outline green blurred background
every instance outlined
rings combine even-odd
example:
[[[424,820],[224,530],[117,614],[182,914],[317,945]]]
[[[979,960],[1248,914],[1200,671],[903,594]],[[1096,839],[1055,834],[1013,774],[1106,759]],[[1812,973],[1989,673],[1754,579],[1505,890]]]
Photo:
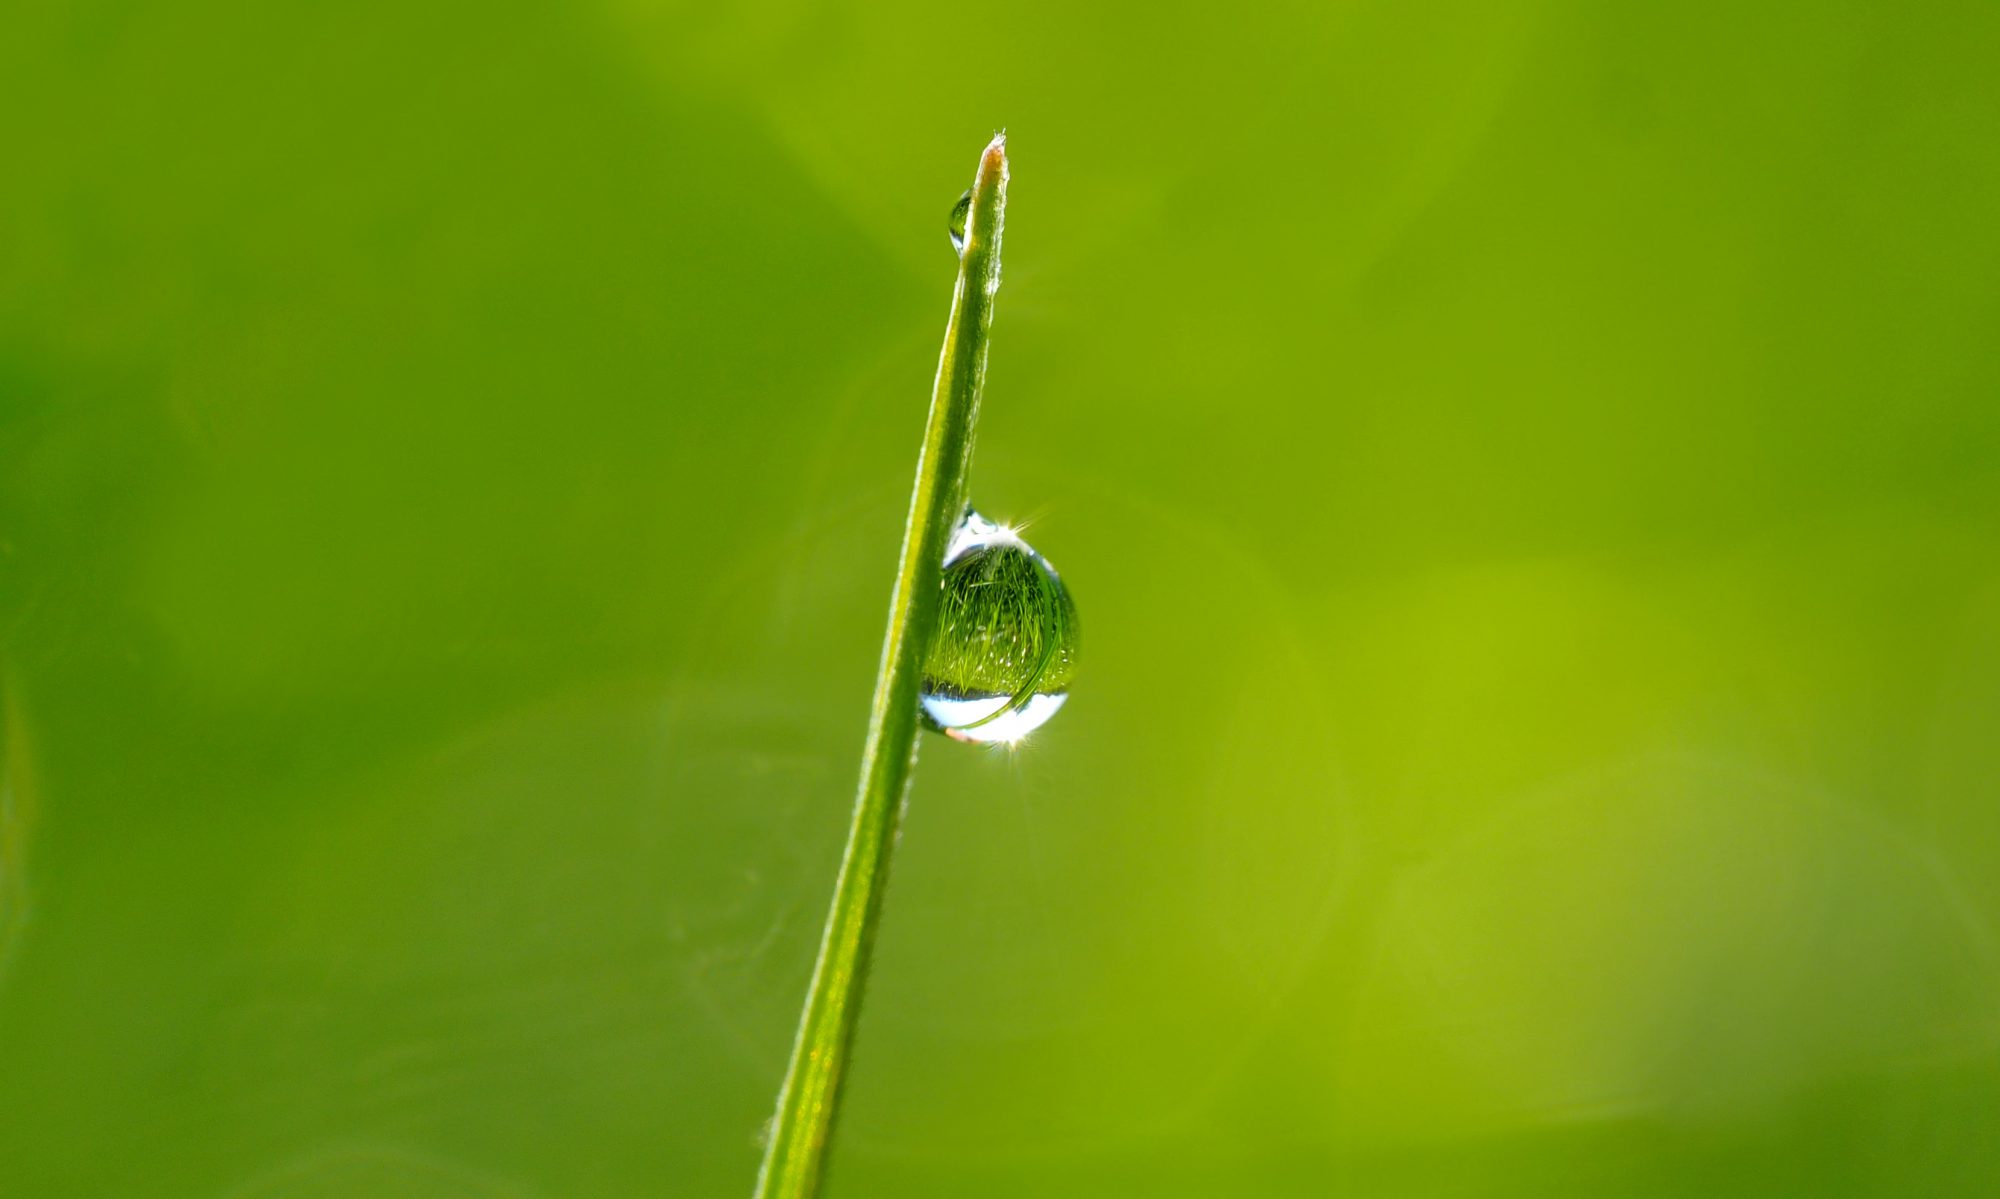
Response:
[[[17,1196],[746,1196],[834,874],[952,270],[944,219],[994,128],[1009,128],[1015,180],[975,494],[989,516],[1022,521],[1074,588],[1085,623],[1081,676],[1068,709],[1018,752],[923,747],[834,1166],[832,1196],[1993,1196],[2000,1186],[2000,8],[1986,0],[1805,6],[1596,2],[1123,6],[362,4],[10,4],[0,23],[0,1195]]]

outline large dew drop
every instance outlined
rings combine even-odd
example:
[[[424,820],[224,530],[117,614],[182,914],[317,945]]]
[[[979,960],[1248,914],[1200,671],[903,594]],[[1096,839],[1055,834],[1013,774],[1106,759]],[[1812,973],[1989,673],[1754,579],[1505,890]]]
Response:
[[[948,227],[954,251],[962,255],[964,249],[966,230],[973,194],[969,188],[955,204],[951,210],[948,221]]]
[[[946,549],[939,621],[924,662],[921,703],[927,725],[961,741],[1012,743],[1044,724],[1064,704],[1075,667],[1079,626],[1074,603],[1056,571],[1013,531],[969,511]]]

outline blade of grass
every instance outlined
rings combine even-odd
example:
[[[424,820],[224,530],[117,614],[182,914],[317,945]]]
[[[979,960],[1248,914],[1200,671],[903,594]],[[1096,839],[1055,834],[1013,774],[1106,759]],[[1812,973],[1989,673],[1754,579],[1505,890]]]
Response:
[[[917,746],[921,666],[937,620],[944,550],[966,506],[966,480],[985,371],[993,301],[1000,282],[1000,254],[1008,173],[1003,133],[986,146],[976,172],[956,288],[937,373],[906,526],[863,757],[858,795],[834,894],[755,1191],[756,1199],[811,1199],[820,1189],[891,859]]]

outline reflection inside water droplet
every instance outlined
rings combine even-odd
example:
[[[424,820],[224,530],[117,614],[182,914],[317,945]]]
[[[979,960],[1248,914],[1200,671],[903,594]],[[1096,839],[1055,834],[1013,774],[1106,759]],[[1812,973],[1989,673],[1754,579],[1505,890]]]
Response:
[[[1064,704],[1075,665],[1079,624],[1072,598],[1054,569],[1012,530],[969,511],[946,549],[939,620],[925,659],[921,701],[926,723],[956,739],[974,742],[1015,742],[1047,721]]]
[[[964,247],[966,230],[973,193],[969,188],[959,199],[950,211],[948,227],[954,251],[962,254]]]

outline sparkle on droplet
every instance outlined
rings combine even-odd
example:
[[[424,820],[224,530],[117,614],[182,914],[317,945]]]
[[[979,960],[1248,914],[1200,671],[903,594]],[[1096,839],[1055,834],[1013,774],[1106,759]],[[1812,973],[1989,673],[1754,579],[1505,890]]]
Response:
[[[969,510],[946,549],[939,620],[924,662],[921,703],[927,725],[961,741],[1016,742],[1050,719],[1065,703],[1077,654],[1078,623],[1075,605],[1057,572],[1011,528],[997,525]]]

